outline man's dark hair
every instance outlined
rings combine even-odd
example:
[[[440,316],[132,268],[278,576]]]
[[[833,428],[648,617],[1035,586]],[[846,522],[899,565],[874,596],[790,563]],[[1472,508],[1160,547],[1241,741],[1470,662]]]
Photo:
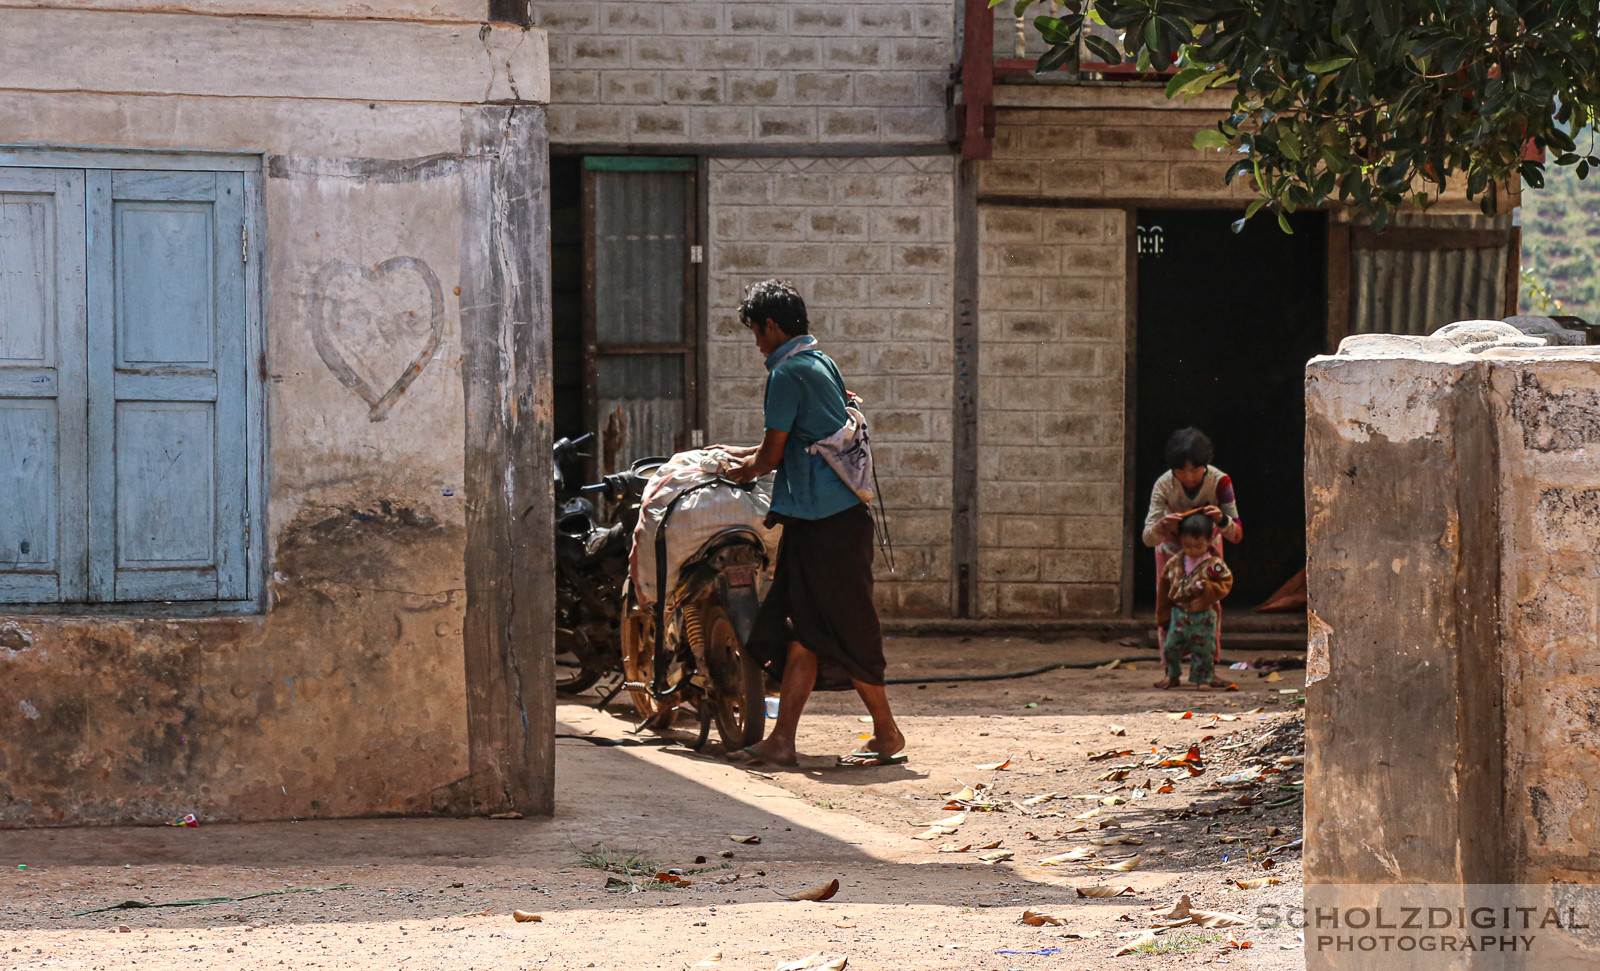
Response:
[[[1180,523],[1178,531],[1180,536],[1187,536],[1204,539],[1209,539],[1214,535],[1215,525],[1212,519],[1203,512],[1195,512],[1186,516]]]
[[[804,300],[792,283],[776,279],[770,279],[748,286],[739,309],[739,319],[745,326],[753,328],[760,326],[769,318],[790,338],[808,334],[809,324]]]
[[[1191,426],[1174,431],[1166,443],[1164,455],[1169,468],[1174,470],[1181,469],[1187,465],[1202,467],[1209,466],[1213,457],[1213,447],[1209,438],[1198,429]]]

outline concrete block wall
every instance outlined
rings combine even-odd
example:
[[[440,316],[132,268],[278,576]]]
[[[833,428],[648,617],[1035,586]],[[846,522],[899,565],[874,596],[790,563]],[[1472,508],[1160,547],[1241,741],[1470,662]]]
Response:
[[[1156,207],[1175,199],[1238,200],[1241,208],[1254,198],[1249,180],[1240,177],[1229,187],[1221,180],[1231,159],[1216,151],[1202,152],[1193,148],[1193,139],[1197,131],[1214,126],[1218,111],[1099,109],[1003,109],[998,109],[993,159],[980,166],[979,194],[1055,198],[1110,198],[1148,200]]]
[[[949,616],[951,600],[950,571],[953,228],[953,160],[937,157],[711,160],[708,207],[711,222],[708,368],[712,393],[709,434],[713,440],[753,444],[762,434],[763,361],[750,334],[736,319],[744,286],[775,275],[794,281],[806,300],[814,334],[839,365],[850,388],[865,398],[899,570],[891,575],[880,561],[878,595],[882,609],[903,616]]]
[[[1119,609],[1123,535],[1122,521],[1126,236],[1122,210],[1060,210],[982,206],[979,213],[979,548],[977,614],[988,617],[1074,617],[1111,615]]]
[[[534,2],[535,22],[549,30],[552,64],[551,141],[584,144],[874,143],[939,142],[946,137],[945,91],[955,58],[954,29],[958,6],[945,0],[916,0],[894,4],[860,0],[820,4],[654,0],[618,0],[596,3]]]

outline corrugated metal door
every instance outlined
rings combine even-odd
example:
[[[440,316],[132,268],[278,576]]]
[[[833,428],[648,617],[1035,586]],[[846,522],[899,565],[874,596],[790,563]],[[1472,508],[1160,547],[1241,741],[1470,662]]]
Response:
[[[1451,322],[1469,319],[1499,319],[1516,313],[1519,239],[1508,217],[1441,217],[1396,226],[1380,234],[1361,227],[1349,229],[1350,283],[1349,333],[1382,333],[1426,335]]]
[[[587,212],[585,354],[588,374],[588,427],[601,431],[601,472],[609,472],[645,455],[667,455],[688,446],[695,416],[697,360],[697,285],[691,262],[696,248],[696,161],[690,158],[629,157],[586,157],[583,185]]]

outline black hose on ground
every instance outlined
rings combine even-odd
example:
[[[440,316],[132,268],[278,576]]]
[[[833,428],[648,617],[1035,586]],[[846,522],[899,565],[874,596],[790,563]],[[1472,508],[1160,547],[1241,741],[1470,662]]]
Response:
[[[976,682],[1015,679],[1037,675],[1060,669],[1094,669],[1109,664],[1110,660],[1082,662],[1062,662],[1020,671],[970,675],[959,675],[913,678],[891,678],[885,680],[885,684],[893,685],[956,682]],[[1161,661],[1159,654],[1146,654],[1137,656],[1116,658],[1119,663],[1131,663]]]

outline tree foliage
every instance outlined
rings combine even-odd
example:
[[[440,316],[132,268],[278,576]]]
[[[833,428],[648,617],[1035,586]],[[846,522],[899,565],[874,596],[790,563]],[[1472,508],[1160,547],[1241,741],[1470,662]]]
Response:
[[[1550,172],[1543,190],[1523,195],[1521,212],[1524,278],[1524,307],[1531,312],[1572,314],[1594,323],[1600,323],[1600,179],[1578,180],[1572,169],[1560,169]],[[1580,144],[1594,136],[1591,130],[1577,135]]]
[[[1128,57],[1146,70],[1177,67],[1167,86],[1168,97],[1190,96],[1210,88],[1232,87],[1235,93],[1230,114],[1196,137],[1196,145],[1238,153],[1225,178],[1249,177],[1260,193],[1250,212],[1269,205],[1280,214],[1338,199],[1383,228],[1397,208],[1410,201],[1427,205],[1452,185],[1484,200],[1491,186],[1519,177],[1535,189],[1543,184],[1546,156],[1584,176],[1600,162],[1593,145],[1577,145],[1567,132],[1582,130],[1600,111],[1600,0],[1069,0],[1062,16],[1037,16],[1033,23],[1051,46],[1035,67],[1040,73],[1074,62],[1086,25],[1097,22],[1122,34],[1120,47],[1098,34],[1082,38],[1092,52],[1113,65]],[[1011,2],[1019,18],[1035,0],[991,0],[991,6]]]

